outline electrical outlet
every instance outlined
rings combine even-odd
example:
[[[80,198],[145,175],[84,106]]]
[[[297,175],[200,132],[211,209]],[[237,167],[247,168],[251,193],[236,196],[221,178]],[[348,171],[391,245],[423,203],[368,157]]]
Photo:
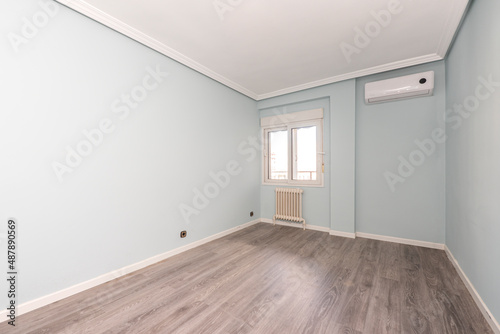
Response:
[[[181,231],[180,233],[180,237],[183,238],[185,238],[187,235],[187,231]]]

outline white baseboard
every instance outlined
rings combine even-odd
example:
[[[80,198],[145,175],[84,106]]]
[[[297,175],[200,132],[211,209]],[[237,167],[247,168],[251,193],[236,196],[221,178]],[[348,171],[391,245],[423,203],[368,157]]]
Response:
[[[449,259],[454,266],[459,275],[476,303],[487,321],[492,329],[496,334],[500,334],[500,324],[491,313],[479,294],[464,272],[455,258],[447,246],[445,246],[445,251]]]
[[[260,218],[194,242],[189,244],[155,256],[81,283],[56,292],[40,298],[22,304],[17,307],[16,317],[21,315],[97,286],[164,260],[168,258],[225,236],[260,222],[273,224],[273,219]],[[470,281],[465,274],[449,249],[445,245],[436,243],[393,237],[377,235],[359,232],[355,233],[351,233],[331,230],[329,228],[315,225],[306,225],[306,229],[327,232],[332,235],[350,238],[361,237],[365,238],[411,245],[444,250],[484,316],[496,334],[500,334],[500,326],[496,319],[492,316],[488,308]],[[0,323],[9,320],[7,310],[0,311]],[[302,224],[294,224],[276,220],[276,224],[295,227],[302,228]]]
[[[329,229],[331,228],[314,225],[306,224],[306,229],[320,231],[329,233],[331,235],[349,238],[353,239],[359,237],[378,240],[398,243],[423,247],[444,250],[444,244],[435,243],[423,241],[408,239],[386,236],[364,233],[359,232],[353,233],[333,230]],[[276,223],[278,225],[302,228],[302,224],[291,223],[277,220]],[[268,218],[261,218],[260,221],[266,223],[273,224],[273,220]]]
[[[332,235],[349,238],[353,238],[358,237],[397,243],[402,244],[417,246],[435,249],[444,250],[457,271],[462,280],[487,321],[491,327],[495,334],[500,334],[500,326],[496,319],[491,314],[488,308],[468,278],[465,274],[447,246],[443,244],[395,237],[378,235],[360,232],[352,233],[331,230],[328,228],[311,225],[306,225],[306,229],[317,230],[327,232]],[[302,225],[277,221],[276,224],[301,228]],[[261,222],[273,224],[273,219],[261,218]]]
[[[292,223],[279,220],[276,220],[276,225],[286,226],[299,228],[303,228],[303,225],[300,223]],[[311,225],[306,223],[306,229],[319,231],[324,232],[328,232],[331,230],[327,227],[319,226],[315,225]],[[272,224],[274,223],[272,219],[264,218],[260,218],[260,222]]]
[[[97,286],[115,279],[146,267],[164,260],[168,258],[199,246],[209,242],[220,238],[260,222],[260,218],[205,238],[152,257],[125,267],[119,269],[67,288],[25,303],[18,305],[16,311],[16,317],[34,310],[71,296]],[[0,323],[9,320],[7,310],[0,311]]]
[[[387,236],[377,235],[368,233],[356,232],[356,236],[359,237],[364,238],[384,241],[416,246],[435,249],[444,250],[445,245],[443,244],[416,240]]]
[[[334,230],[330,230],[329,233],[330,235],[342,237],[354,239],[356,238],[356,234],[354,233],[339,231]]]

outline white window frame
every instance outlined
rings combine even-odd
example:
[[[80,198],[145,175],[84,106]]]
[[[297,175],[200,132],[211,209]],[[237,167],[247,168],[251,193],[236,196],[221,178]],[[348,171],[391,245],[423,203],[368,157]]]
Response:
[[[306,111],[262,118],[261,122],[263,141],[263,174],[263,185],[280,185],[322,187],[324,186],[324,168],[323,135],[323,110],[320,109]],[[316,170],[317,180],[293,180],[293,168],[295,156],[293,141],[293,129],[312,126],[316,126]],[[284,180],[275,180],[269,178],[270,167],[269,150],[269,133],[275,131],[284,131],[287,130],[288,140],[288,178]]]

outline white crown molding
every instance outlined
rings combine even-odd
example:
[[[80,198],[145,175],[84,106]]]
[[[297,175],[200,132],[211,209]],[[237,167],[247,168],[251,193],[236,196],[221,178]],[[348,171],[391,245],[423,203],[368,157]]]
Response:
[[[108,27],[129,37],[134,40],[175,60],[186,66],[219,82],[230,88],[235,90],[255,100],[258,100],[258,95],[242,86],[221,75],[199,63],[142,32],[132,27],[108,14],[81,0],[55,0],[58,2]]]
[[[106,13],[98,9],[82,0],[55,0],[58,2],[78,12],[151,48],[179,62],[184,65],[221,83],[257,101],[316,87],[373,74],[440,60],[444,58],[441,52],[390,63],[323,79],[262,94],[258,94],[223,76],[177,51]],[[459,23],[461,19],[460,11],[456,11],[451,26],[447,29],[446,38],[443,38],[444,43],[442,48],[447,49],[454,35],[452,27],[456,27]]]
[[[365,69],[331,77],[312,82],[291,87],[268,93],[258,95],[257,100],[261,100],[312,88],[346,80],[365,76],[369,75],[398,69],[422,64],[437,61],[444,58],[437,54],[430,54],[428,55],[422,56],[400,61],[385,64]]]
[[[446,245],[445,247],[445,251],[450,261],[453,265],[467,288],[469,292],[478,306],[483,315],[492,329],[496,334],[500,334],[500,324],[491,313],[489,309],[486,305],[481,297],[462,269],[450,250]]]
[[[463,0],[459,1],[453,1],[454,6],[452,15],[449,18],[447,22],[439,43],[438,45],[437,54],[444,58],[445,58],[457,32],[460,25],[463,19],[467,12],[467,8],[470,4],[470,0]]]
[[[251,226],[261,221],[257,219],[235,227],[205,238],[177,248],[159,255],[154,256],[144,260],[97,277],[53,293],[34,300],[23,303],[18,306],[16,316],[22,315],[34,310],[58,301],[110,281],[157,263],[176,255],[199,246],[233,233],[241,229]],[[0,323],[9,320],[7,310],[0,311]]]

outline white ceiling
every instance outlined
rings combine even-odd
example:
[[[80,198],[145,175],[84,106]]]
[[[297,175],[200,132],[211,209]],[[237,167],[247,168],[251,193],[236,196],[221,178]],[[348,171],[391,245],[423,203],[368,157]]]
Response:
[[[309,0],[134,0],[57,0],[64,4],[254,99],[258,100],[347,79],[442,59],[446,54],[468,4],[468,0]],[[368,29],[367,39],[355,41],[357,28],[363,30]],[[374,13],[392,13],[381,25],[376,20]]]

